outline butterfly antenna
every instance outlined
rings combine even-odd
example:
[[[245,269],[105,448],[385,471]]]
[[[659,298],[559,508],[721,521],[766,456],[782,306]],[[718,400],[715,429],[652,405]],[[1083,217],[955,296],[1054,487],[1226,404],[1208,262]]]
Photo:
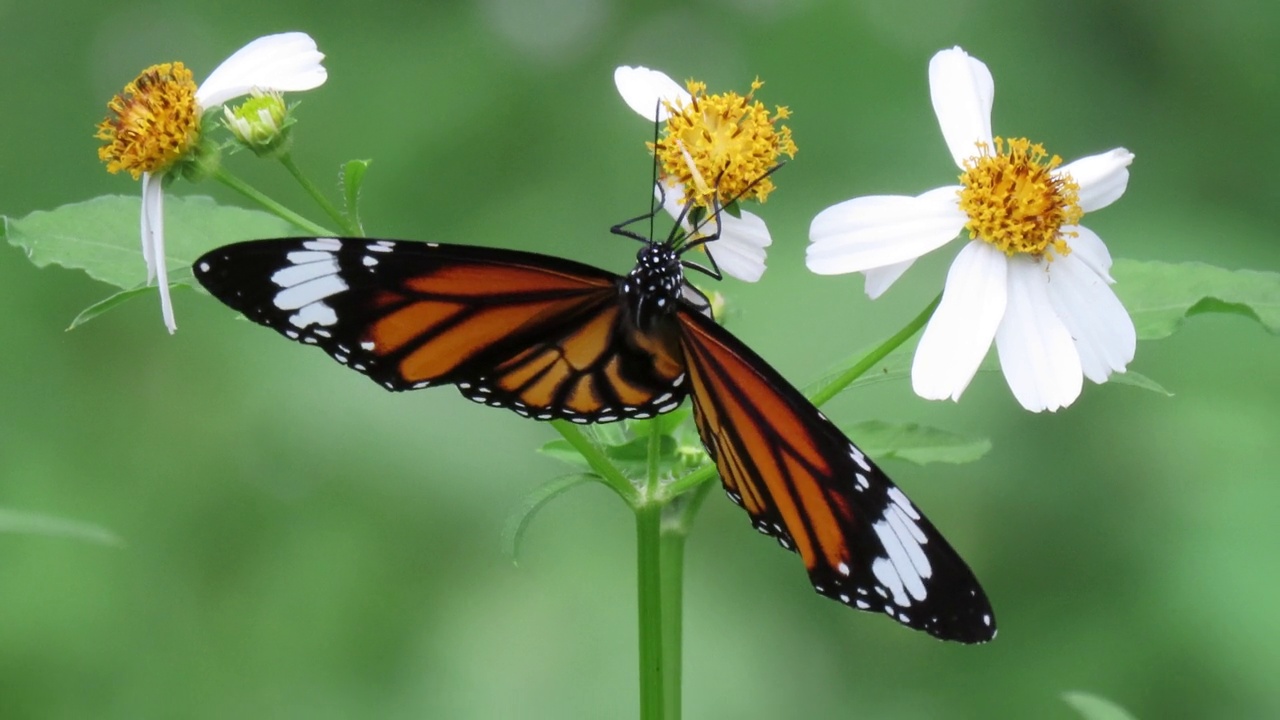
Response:
[[[659,98],[655,103],[653,145],[653,161],[650,187],[656,190],[651,201],[651,210],[649,220],[649,237],[653,238],[655,218],[660,209],[665,205],[665,192],[659,183],[659,159],[657,148],[659,137],[660,119],[663,100]]]
[[[611,227],[611,233],[639,241],[648,244],[652,244],[655,230],[654,224],[656,216],[665,205],[665,191],[658,179],[659,173],[659,159],[657,155],[657,143],[659,138],[660,118],[663,100],[659,99],[655,107],[654,122],[654,159],[650,184],[651,192],[651,207],[649,212],[624,221]],[[627,226],[646,219],[650,222],[647,236],[627,229]],[[673,238],[669,237],[668,242]]]
[[[701,229],[714,222],[715,229],[713,233],[697,238],[682,246],[682,252],[719,239],[721,228],[721,214],[725,205],[732,205],[749,192],[761,182],[785,165],[785,162],[780,162],[756,178],[726,203],[720,203],[718,190],[713,201],[713,211],[710,216],[696,226],[691,234],[696,235]],[[724,173],[717,179],[716,184],[717,188]]]

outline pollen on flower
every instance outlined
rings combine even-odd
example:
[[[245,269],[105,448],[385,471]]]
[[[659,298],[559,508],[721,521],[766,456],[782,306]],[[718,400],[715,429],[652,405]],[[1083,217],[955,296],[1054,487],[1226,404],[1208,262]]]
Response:
[[[1083,215],[1078,200],[1079,186],[1068,176],[1052,172],[1062,163],[1057,155],[1049,157],[1043,147],[1024,138],[1006,140],[996,137],[994,150],[984,143],[979,143],[980,154],[965,161],[965,172],[961,175],[960,208],[969,218],[965,226],[971,238],[988,242],[1010,256],[1019,253],[1044,256],[1050,247],[1061,256],[1070,252],[1066,239],[1076,233],[1062,233],[1061,227],[1077,224]]]
[[[753,94],[764,84],[757,78],[745,97],[732,92],[708,96],[704,83],[693,81],[686,83],[693,100],[680,108],[667,104],[670,114],[663,137],[654,146],[664,178],[684,185],[686,201],[711,210],[714,202],[725,203],[735,198],[764,201],[775,186],[766,174],[778,163],[780,154],[794,157],[796,148],[787,125],[775,126],[778,121],[790,117],[789,109],[779,106],[771,113]]]
[[[107,103],[111,114],[98,125],[95,137],[107,142],[97,152],[111,174],[127,169],[136,180],[142,173],[153,173],[167,168],[183,156],[199,136],[199,110],[195,99],[196,87],[191,72],[180,61],[150,66]]]

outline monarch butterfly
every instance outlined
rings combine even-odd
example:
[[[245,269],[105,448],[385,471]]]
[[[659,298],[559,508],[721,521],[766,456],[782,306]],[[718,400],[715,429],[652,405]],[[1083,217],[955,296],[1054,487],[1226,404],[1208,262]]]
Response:
[[[801,556],[816,591],[860,610],[884,612],[903,624],[946,640],[974,643],[990,640],[996,631],[992,609],[971,570],[902,491],[779,373],[712,318],[706,298],[684,280],[684,267],[719,273],[681,258],[688,249],[718,237],[716,232],[688,243],[678,227],[662,243],[626,229],[631,223],[654,216],[657,210],[612,227],[612,233],[643,241],[634,269],[624,276],[573,261],[521,251],[419,242],[323,237],[247,241],[215,249],[194,262],[194,275],[219,301],[295,341],[318,346],[338,361],[395,392],[453,383],[468,399],[536,419],[596,423],[648,417],[673,410],[692,394],[696,425],[730,498],[748,511],[755,528]]]

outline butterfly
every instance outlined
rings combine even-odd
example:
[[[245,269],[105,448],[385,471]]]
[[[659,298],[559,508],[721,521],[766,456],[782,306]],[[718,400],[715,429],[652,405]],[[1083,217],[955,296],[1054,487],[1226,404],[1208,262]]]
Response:
[[[672,410],[692,395],[695,423],[730,498],[747,511],[755,528],[802,557],[816,592],[861,610],[883,612],[905,625],[945,640],[973,643],[991,640],[996,630],[992,607],[970,569],[922,513],[867,456],[776,370],[711,317],[710,304],[684,277],[685,267],[719,276],[712,258],[710,269],[683,258],[684,252],[718,238],[718,230],[696,238],[681,230],[682,218],[665,242],[631,231],[628,225],[658,213],[656,209],[611,228],[614,234],[642,241],[634,268],[625,276],[570,260],[522,251],[424,242],[331,237],[310,237],[247,241],[215,249],[194,262],[194,276],[221,302],[294,341],[314,345],[393,392],[450,384],[471,400],[540,420],[600,423],[652,417]]]

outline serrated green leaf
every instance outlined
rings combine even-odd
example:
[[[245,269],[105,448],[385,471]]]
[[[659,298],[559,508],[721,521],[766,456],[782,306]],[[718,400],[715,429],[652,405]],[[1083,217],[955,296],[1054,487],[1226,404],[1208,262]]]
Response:
[[[0,508],[0,533],[36,535],[74,539],[109,546],[123,546],[124,542],[118,535],[103,527],[90,523],[33,513]]]
[[[1280,334],[1280,273],[1249,270],[1230,270],[1198,262],[1172,263],[1119,259],[1114,262],[1111,272],[1116,281],[1114,288],[1134,321],[1140,339],[1156,339],[1170,336],[1190,316],[1207,313],[1235,314],[1256,321],[1272,334]]]
[[[502,533],[502,543],[503,551],[513,564],[518,564],[518,553],[520,540],[536,512],[551,500],[578,485],[592,481],[601,481],[598,476],[588,473],[563,476],[549,481],[537,487],[524,498],[520,505],[509,514]]]
[[[1114,703],[1092,694],[1076,691],[1063,693],[1063,700],[1081,715],[1084,720],[1135,720],[1134,716]]]
[[[372,160],[351,160],[345,163],[340,173],[344,191],[345,213],[350,222],[358,228],[362,228],[359,212],[359,204],[361,189],[370,164]]]
[[[978,460],[991,449],[991,441],[985,438],[974,438],[931,427],[923,426],[915,423],[893,424],[880,421],[865,421],[849,427],[849,434],[864,452],[879,459],[898,458],[922,465],[934,462],[965,463]]]
[[[135,196],[104,196],[87,201],[65,205],[50,211],[37,211],[19,219],[4,217],[4,234],[10,244],[24,249],[33,263],[41,268],[51,264],[84,271],[92,277],[125,290],[136,289],[145,276],[139,229],[141,208],[140,198]],[[171,284],[192,284],[190,273],[181,274],[198,256],[211,249],[236,241],[262,237],[278,237],[298,232],[294,226],[265,212],[218,205],[212,198],[200,196],[170,196],[165,199],[165,243]]]

